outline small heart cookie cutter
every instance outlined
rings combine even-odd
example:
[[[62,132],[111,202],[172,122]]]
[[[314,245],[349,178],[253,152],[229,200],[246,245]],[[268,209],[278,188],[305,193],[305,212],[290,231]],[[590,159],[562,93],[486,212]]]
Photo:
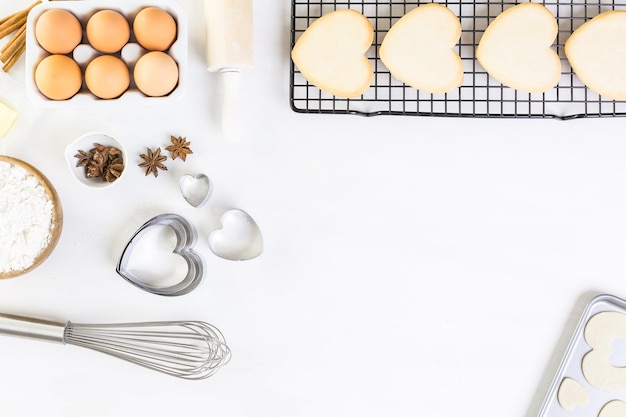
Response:
[[[204,275],[203,259],[191,249],[196,242],[197,234],[193,225],[180,215],[167,213],[154,217],[142,225],[131,238],[123,251],[116,268],[116,272],[130,283],[141,289],[154,294],[165,296],[177,296],[189,293],[198,286]],[[134,248],[144,235],[153,228],[166,226],[173,231],[176,237],[176,244],[172,252],[182,257],[185,261],[188,268],[186,276],[179,282],[170,286],[158,286],[149,284],[128,269],[129,261]]]
[[[198,174],[194,176],[190,174],[186,174],[181,177],[179,184],[180,191],[184,199],[193,207],[197,208],[205,204],[212,194],[213,188],[213,184],[209,177],[203,174]]]

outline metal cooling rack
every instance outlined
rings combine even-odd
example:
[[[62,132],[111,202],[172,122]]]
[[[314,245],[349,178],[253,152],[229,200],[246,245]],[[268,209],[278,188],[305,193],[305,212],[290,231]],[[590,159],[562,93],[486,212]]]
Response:
[[[375,115],[407,115],[463,117],[538,118],[570,119],[588,117],[626,116],[626,102],[606,99],[586,88],[574,74],[564,54],[564,43],[574,30],[586,21],[604,11],[616,9],[626,9],[626,2],[611,1],[589,2],[582,0],[568,0],[542,3],[556,16],[559,29],[555,45],[562,62],[562,74],[558,85],[546,93],[534,94],[524,93],[504,86],[490,77],[475,59],[474,52],[482,34],[492,20],[506,9],[518,3],[514,1],[486,2],[440,1],[459,17],[462,28],[461,39],[455,47],[463,62],[465,79],[461,86],[447,93],[435,95],[418,91],[395,79],[378,58],[378,49],[389,28],[406,13],[424,2],[390,1],[365,0],[361,1],[318,1],[292,0],[291,39],[291,50],[299,37],[314,20],[331,11],[350,8],[360,12],[368,17],[374,28],[374,43],[367,53],[375,72],[373,84],[361,97],[354,99],[341,99],[327,93],[308,83],[291,61],[290,82],[290,105],[294,111],[304,113]]]

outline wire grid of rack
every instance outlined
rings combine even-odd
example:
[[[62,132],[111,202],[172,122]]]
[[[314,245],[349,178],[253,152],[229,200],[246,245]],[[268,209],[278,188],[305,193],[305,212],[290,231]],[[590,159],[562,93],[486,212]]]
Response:
[[[489,76],[475,59],[475,49],[483,33],[491,21],[503,11],[518,3],[514,1],[440,1],[459,17],[462,29],[460,41],[455,47],[464,65],[464,82],[460,87],[444,94],[432,94],[419,91],[395,79],[378,57],[378,49],[385,35],[394,23],[409,11],[426,2],[364,0],[360,1],[320,1],[292,0],[291,33],[291,50],[299,37],[314,20],[331,11],[350,8],[362,13],[370,20],[374,29],[374,42],[366,54],[374,69],[373,83],[360,97],[352,99],[339,98],[320,90],[308,82],[291,61],[290,78],[290,105],[293,110],[300,113],[353,114],[366,116],[383,115],[407,115],[461,117],[538,118],[572,119],[586,117],[626,116],[626,102],[607,99],[587,89],[574,74],[564,54],[564,43],[575,29],[601,12],[626,9],[626,1],[608,1],[590,2],[582,0],[548,1],[542,3],[555,15],[558,25],[558,33],[554,48],[561,59],[562,71],[560,80],[556,87],[544,93],[526,93],[506,87]]]

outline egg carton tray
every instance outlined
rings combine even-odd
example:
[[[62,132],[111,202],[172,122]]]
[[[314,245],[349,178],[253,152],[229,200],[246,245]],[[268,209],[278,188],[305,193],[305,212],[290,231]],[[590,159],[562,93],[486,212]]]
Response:
[[[129,108],[148,105],[173,103],[179,100],[185,92],[187,85],[188,47],[188,27],[187,16],[183,7],[175,0],[135,0],[113,1],[109,0],[65,1],[56,0],[43,2],[32,9],[28,16],[26,27],[26,51],[25,55],[26,69],[26,92],[32,103],[45,108],[89,108],[106,109],[122,107]],[[107,9],[118,11],[131,22],[135,15],[142,9],[151,6],[160,8],[172,15],[177,25],[176,40],[166,52],[176,61],[179,71],[178,83],[172,92],[162,97],[148,97],[138,90],[131,74],[130,88],[120,97],[108,100],[100,99],[89,93],[84,80],[79,92],[68,100],[50,100],[38,90],[35,80],[35,69],[40,62],[50,54],[41,47],[36,38],[35,30],[37,19],[45,12],[51,9],[67,10],[75,15],[81,23],[84,32],[89,17],[100,10]],[[131,40],[120,52],[110,54],[123,60],[128,66],[131,73],[138,58],[147,51],[140,47],[131,31]],[[96,51],[89,44],[84,33],[82,41],[68,56],[77,61],[83,73],[88,62],[96,56],[104,54]]]
[[[505,10],[518,2],[460,2],[449,1],[439,2],[451,10],[459,17],[462,29],[460,41],[455,47],[464,65],[464,82],[460,87],[444,94],[432,94],[419,91],[395,79],[379,58],[378,49],[385,35],[394,23],[409,11],[426,2],[388,1],[365,0],[361,1],[317,1],[291,0],[291,50],[304,30],[319,17],[332,11],[350,8],[362,13],[370,20],[374,29],[374,42],[366,54],[374,69],[374,78],[370,87],[359,98],[347,99],[339,98],[320,90],[308,82],[291,60],[290,77],[290,106],[295,112],[304,113],[373,115],[406,115],[460,117],[527,118],[554,118],[563,120],[590,117],[605,117],[626,116],[626,101],[616,101],[605,98],[589,90],[574,74],[564,54],[564,44],[574,30],[597,14],[610,10],[626,9],[626,2],[607,1],[597,2],[583,2],[578,0],[542,2],[556,17],[558,24],[558,33],[554,47],[561,60],[562,72],[560,80],[556,87],[544,93],[525,93],[504,86],[489,76],[475,59],[475,49],[489,23]]]

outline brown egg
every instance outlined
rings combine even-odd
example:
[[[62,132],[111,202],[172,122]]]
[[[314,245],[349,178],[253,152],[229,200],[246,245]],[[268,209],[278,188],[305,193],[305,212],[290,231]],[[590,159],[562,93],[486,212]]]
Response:
[[[87,87],[91,93],[100,98],[105,99],[111,99],[119,97],[128,89],[130,82],[130,74],[128,68],[124,62],[115,56],[109,55],[102,55],[92,60],[87,66],[85,73],[85,80]]]
[[[86,28],[86,33],[88,41],[96,50],[106,53],[114,53],[120,51],[125,44],[129,41],[130,35],[130,26],[124,15],[114,10],[99,10],[89,18]]]
[[[174,59],[164,52],[156,51],[147,53],[139,58],[134,68],[134,80],[139,90],[147,96],[158,97],[164,96],[172,92],[178,83],[179,73],[178,67]]]
[[[136,16],[133,23],[133,31],[139,44],[146,49],[154,51],[165,51],[172,45],[176,38],[177,32],[177,27],[174,18],[167,12],[157,7],[148,7],[141,10]]]
[[[38,43],[47,51],[53,54],[66,54],[70,52],[81,42],[82,36],[82,30],[80,22],[71,12],[61,9],[49,9],[41,14],[37,20],[35,26],[35,37]]]
[[[73,60],[65,55],[50,55],[43,59],[37,66],[35,70],[35,83],[40,92],[47,97],[53,100],[65,100],[70,98],[76,94],[80,89],[82,84],[82,75],[79,65]]]

